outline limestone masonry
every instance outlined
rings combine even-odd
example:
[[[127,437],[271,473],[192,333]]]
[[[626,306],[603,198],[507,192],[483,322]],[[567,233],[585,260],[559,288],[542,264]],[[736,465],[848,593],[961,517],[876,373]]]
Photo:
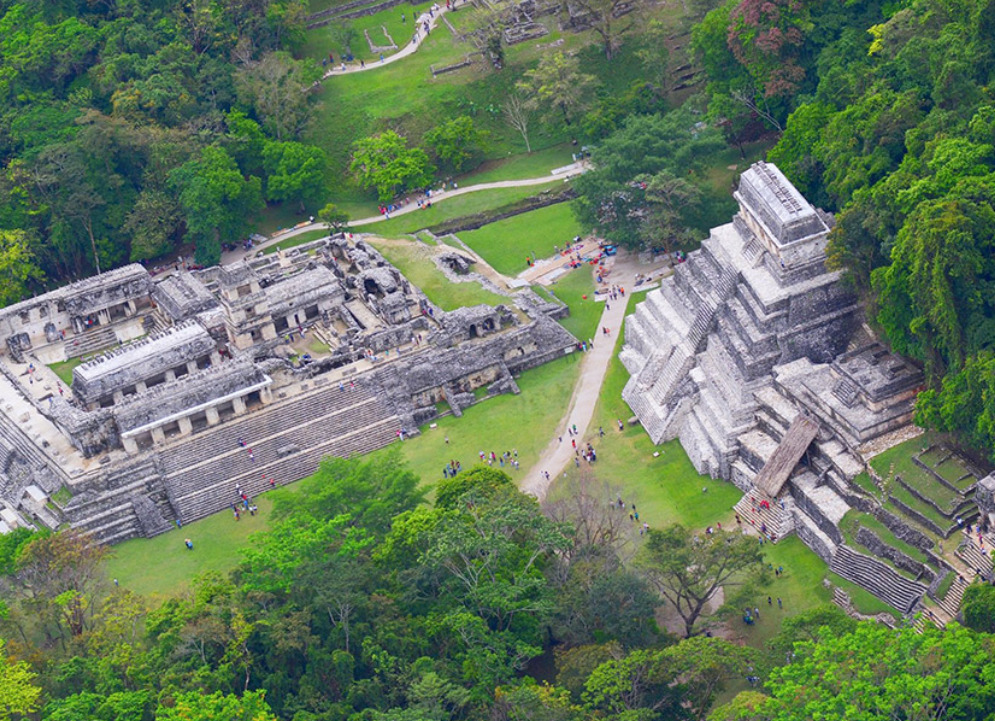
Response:
[[[107,542],[154,534],[225,508],[238,499],[236,484],[248,495],[313,474],[322,456],[350,456],[382,447],[438,416],[444,404],[456,416],[480,397],[518,391],[514,374],[573,351],[577,341],[554,320],[568,313],[566,307],[525,290],[508,299],[514,304],[441,311],[366,242],[338,235],[282,253],[155,280],[139,265],[126,266],[0,310],[0,333],[6,342],[0,354],[0,533],[19,525],[81,527]],[[80,360],[67,388],[48,366]]]
[[[920,370],[872,340],[861,322],[861,308],[836,273],[825,270],[825,243],[833,222],[830,216],[812,207],[774,165],[758,162],[742,175],[735,197],[740,209],[731,223],[719,227],[627,318],[621,359],[631,376],[622,394],[655,443],[678,438],[699,472],[733,481],[745,494],[736,508],[742,520],[777,540],[794,531],[842,577],[861,585],[903,612],[912,612],[952,569],[928,549],[932,544],[852,481],[866,468],[865,454],[910,424],[915,396],[923,380]],[[847,546],[839,522],[851,507],[872,514],[896,535],[923,549],[929,562],[923,564],[873,538],[862,545],[881,548],[880,559]],[[953,506],[937,509],[949,523],[934,530],[945,538],[956,528],[955,517],[976,513],[970,498],[973,488],[958,491]]]

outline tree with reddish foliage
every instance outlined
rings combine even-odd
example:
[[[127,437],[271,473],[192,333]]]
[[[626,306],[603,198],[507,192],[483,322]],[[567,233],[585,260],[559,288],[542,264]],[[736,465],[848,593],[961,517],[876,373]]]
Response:
[[[797,92],[805,76],[805,69],[798,63],[805,40],[805,31],[809,24],[809,8],[803,0],[741,0],[731,13],[727,42],[736,59],[747,69],[765,99],[786,98]]]

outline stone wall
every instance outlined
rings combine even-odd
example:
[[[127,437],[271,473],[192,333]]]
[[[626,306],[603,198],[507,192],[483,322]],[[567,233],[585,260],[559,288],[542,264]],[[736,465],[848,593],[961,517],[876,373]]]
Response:
[[[927,583],[935,579],[935,572],[922,563],[915,560],[906,554],[882,541],[873,531],[861,526],[857,531],[856,542],[863,546],[876,556],[889,560],[895,567],[909,572],[921,579],[926,579]]]

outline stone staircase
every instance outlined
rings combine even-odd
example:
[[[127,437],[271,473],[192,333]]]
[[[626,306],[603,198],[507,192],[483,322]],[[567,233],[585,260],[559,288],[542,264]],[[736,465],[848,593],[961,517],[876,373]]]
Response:
[[[844,544],[839,546],[830,566],[830,570],[866,589],[878,598],[904,614],[910,613],[926,594],[926,587],[899,574],[886,564],[852,549]]]
[[[146,535],[146,530],[135,512],[133,497],[146,495],[158,485],[161,494],[161,478],[153,457],[148,457],[116,470],[101,481],[102,493],[84,492],[70,500],[62,511],[73,527],[89,532],[104,543],[111,544],[130,538]],[[172,513],[169,507],[158,510],[163,519]]]
[[[991,576],[993,572],[993,563],[990,554],[990,547],[986,546],[986,552],[982,551],[975,542],[973,538],[967,538],[957,548],[955,555],[963,561],[971,570],[976,572],[980,571],[983,576]]]
[[[958,574],[954,578],[953,582],[945,596],[937,601],[938,606],[942,609],[952,618],[956,618],[959,612],[962,598],[969,585],[968,581]]]
[[[266,413],[250,414],[183,439],[159,452],[172,505],[184,522],[205,516],[227,507],[238,500],[235,483],[250,497],[268,489],[270,477],[281,486],[312,474],[323,457],[330,455],[344,457],[361,454],[380,448],[394,440],[401,422],[386,405],[369,391],[358,385],[343,392],[334,387],[296,398],[279,409],[269,409]],[[240,438],[252,449],[255,461],[249,458],[248,450],[238,444]],[[186,459],[208,459],[195,464]]]
[[[100,326],[81,334],[75,335],[65,340],[65,349],[67,358],[75,358],[95,353],[117,344],[118,340],[113,326]]]
[[[786,494],[779,499],[770,498],[756,489],[745,494],[733,508],[741,517],[744,525],[748,525],[759,533],[764,527],[768,536],[773,535],[778,541],[794,529],[792,514],[795,509],[795,503],[791,496]],[[761,508],[762,502],[768,502],[769,508]]]

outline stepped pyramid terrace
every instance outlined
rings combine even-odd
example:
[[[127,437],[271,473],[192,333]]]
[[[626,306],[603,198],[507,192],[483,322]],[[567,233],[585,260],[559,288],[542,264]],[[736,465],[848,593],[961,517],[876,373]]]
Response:
[[[0,533],[17,526],[78,527],[107,542],[153,535],[230,506],[236,486],[249,495],[311,475],[322,457],[366,453],[411,433],[443,412],[457,414],[480,399],[502,393],[518,393],[515,374],[573,351],[577,341],[555,321],[569,310],[526,289],[508,297],[508,304],[440,310],[365,240],[340,235],[228,265],[154,279],[139,265],[126,266],[0,310],[0,482]]]
[[[914,398],[924,379],[919,369],[876,342],[862,321],[862,307],[836,274],[825,269],[825,247],[834,219],[810,205],[773,164],[758,162],[742,174],[735,197],[740,209],[730,223],[712,229],[708,238],[626,320],[622,360],[630,376],[622,394],[655,444],[678,438],[699,472],[733,482],[744,494],[736,509],[742,521],[775,540],[794,532],[829,564],[831,570],[906,614],[919,609],[949,575],[963,571],[938,554],[938,545],[977,513],[972,494],[982,473],[965,461],[956,484],[923,459],[933,450],[911,455],[915,473],[876,473],[866,460],[910,436]],[[849,518],[864,520],[855,533]],[[962,578],[952,592],[963,593]]]

